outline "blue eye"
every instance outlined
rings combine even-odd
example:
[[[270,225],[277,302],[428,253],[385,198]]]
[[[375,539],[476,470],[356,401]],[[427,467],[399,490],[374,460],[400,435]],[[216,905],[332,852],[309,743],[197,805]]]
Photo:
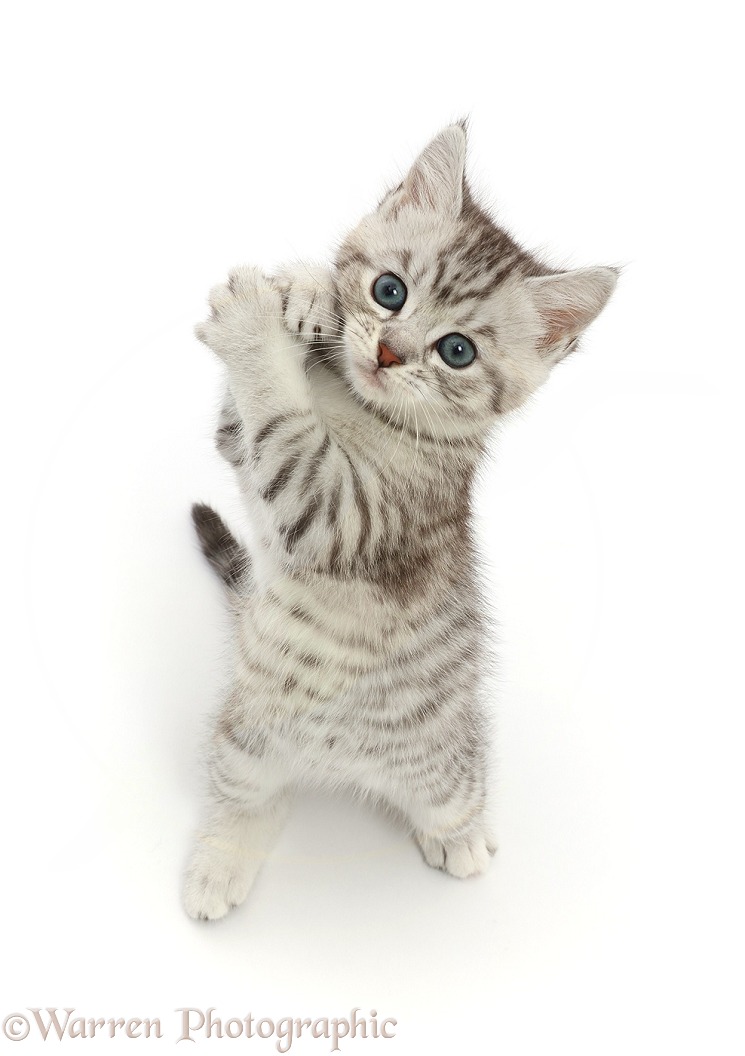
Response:
[[[399,311],[403,306],[407,297],[407,288],[401,279],[392,274],[385,273],[378,277],[373,285],[372,294],[376,302],[383,307],[392,311]]]
[[[449,366],[456,369],[465,367],[471,364],[476,356],[475,345],[461,334],[453,333],[442,337],[437,344],[437,351],[445,363]]]

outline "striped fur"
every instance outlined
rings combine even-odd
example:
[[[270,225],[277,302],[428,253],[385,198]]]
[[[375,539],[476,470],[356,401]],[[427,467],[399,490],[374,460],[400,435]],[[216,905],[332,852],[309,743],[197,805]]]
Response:
[[[511,241],[474,202],[464,178],[465,136],[462,126],[451,126],[429,145],[402,183],[344,240],[332,271],[294,266],[272,280],[253,268],[239,268],[209,297],[213,315],[196,332],[226,364],[228,387],[218,426],[218,447],[234,467],[254,523],[257,542],[249,576],[244,551],[214,511],[197,505],[194,518],[202,548],[234,598],[237,661],[231,690],[216,720],[209,758],[210,799],[186,878],[185,907],[193,917],[217,918],[244,899],[297,788],[319,785],[343,787],[387,804],[411,826],[427,862],[462,878],[483,871],[495,846],[487,818],[489,736],[482,689],[488,651],[470,519],[471,485],[493,423],[533,392],[607,301],[616,277],[611,268],[556,275]],[[477,359],[462,371],[447,366],[435,349],[439,337],[462,332],[477,345]],[[406,304],[395,314],[378,306],[370,292],[378,274],[397,274],[409,288]],[[394,349],[402,365],[378,368],[379,342]]]

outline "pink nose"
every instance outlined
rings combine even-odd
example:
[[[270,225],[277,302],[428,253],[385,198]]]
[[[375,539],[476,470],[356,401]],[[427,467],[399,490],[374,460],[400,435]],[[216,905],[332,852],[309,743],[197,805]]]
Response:
[[[389,367],[395,365],[401,365],[402,361],[387,345],[382,342],[379,343],[378,361],[379,367]]]

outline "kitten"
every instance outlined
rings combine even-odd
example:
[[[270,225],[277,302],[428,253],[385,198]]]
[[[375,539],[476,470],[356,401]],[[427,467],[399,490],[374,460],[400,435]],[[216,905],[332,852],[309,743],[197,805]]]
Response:
[[[385,803],[408,822],[428,864],[463,878],[485,871],[495,844],[486,816],[489,748],[482,685],[487,641],[470,518],[470,490],[492,426],[536,390],[604,307],[617,281],[612,267],[555,273],[517,245],[474,201],[464,177],[466,138],[463,126],[453,124],[430,142],[406,176],[344,240],[332,270],[295,267],[272,279],[251,266],[237,269],[210,296],[212,315],[196,332],[226,365],[228,389],[218,428],[217,446],[233,465],[255,522],[259,545],[252,559],[210,507],[196,505],[192,513],[203,550],[225,584],[236,622],[237,662],[230,690],[216,718],[209,757],[210,799],[186,876],[183,902],[192,917],[218,918],[243,901],[288,811],[291,795],[300,786],[342,786]]]

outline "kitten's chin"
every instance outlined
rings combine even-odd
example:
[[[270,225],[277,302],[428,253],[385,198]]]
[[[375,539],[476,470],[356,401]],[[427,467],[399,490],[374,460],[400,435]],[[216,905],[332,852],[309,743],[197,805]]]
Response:
[[[383,373],[379,368],[375,360],[365,360],[361,362],[352,360],[349,373],[352,384],[359,395],[365,399],[380,403],[380,396],[386,389]]]

